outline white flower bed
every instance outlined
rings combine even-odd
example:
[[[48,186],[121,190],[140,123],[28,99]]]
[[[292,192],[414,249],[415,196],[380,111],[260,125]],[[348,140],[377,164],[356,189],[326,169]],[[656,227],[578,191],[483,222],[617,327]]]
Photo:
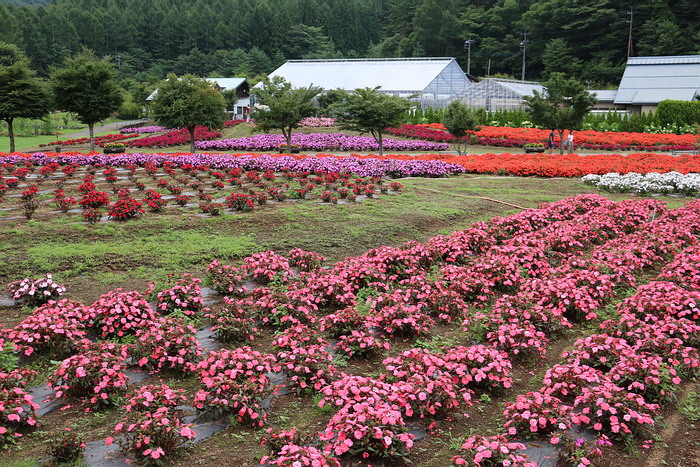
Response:
[[[583,182],[587,184],[592,185],[610,192],[634,192],[646,194],[651,193],[657,193],[670,194],[674,193],[697,196],[700,192],[700,174],[696,173],[682,174],[677,172],[661,173],[652,172],[645,175],[633,172],[623,175],[613,172],[601,176],[593,174],[587,175],[582,178]]]

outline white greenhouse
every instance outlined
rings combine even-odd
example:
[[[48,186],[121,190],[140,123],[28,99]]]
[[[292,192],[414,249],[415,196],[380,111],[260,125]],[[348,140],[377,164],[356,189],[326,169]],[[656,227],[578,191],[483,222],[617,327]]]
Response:
[[[355,89],[380,87],[380,91],[394,95],[405,97],[414,96],[414,100],[423,108],[439,108],[445,106],[472,85],[463,71],[454,58],[395,58],[391,59],[341,59],[319,60],[289,60],[268,76],[281,76],[295,87],[319,86],[325,90],[340,89],[350,91]]]
[[[461,102],[470,107],[479,108],[483,108],[489,111],[508,110],[520,109],[524,105],[523,97],[533,95],[535,91],[542,93],[545,88],[540,84],[536,82],[494,78],[487,78],[471,86],[461,94],[458,98]]]

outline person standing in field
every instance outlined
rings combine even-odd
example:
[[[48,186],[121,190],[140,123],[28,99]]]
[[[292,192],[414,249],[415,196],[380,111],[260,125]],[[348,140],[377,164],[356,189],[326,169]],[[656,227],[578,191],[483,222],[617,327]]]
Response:
[[[575,132],[571,131],[570,132],[566,139],[566,147],[568,150],[568,154],[572,154],[573,150],[574,142],[574,133]]]
[[[546,146],[548,150],[549,155],[552,155],[553,150],[555,142],[555,134],[554,130],[551,130],[547,141]]]

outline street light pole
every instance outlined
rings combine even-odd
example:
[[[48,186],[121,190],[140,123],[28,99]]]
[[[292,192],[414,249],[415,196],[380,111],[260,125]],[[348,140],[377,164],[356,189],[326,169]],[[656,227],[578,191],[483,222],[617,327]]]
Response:
[[[521,40],[520,46],[520,50],[522,53],[522,62],[521,81],[525,81],[526,58],[526,49],[527,45],[529,42],[527,38],[528,33],[525,30],[522,34],[524,38],[522,42]]]
[[[467,73],[468,76],[470,73],[471,51],[471,47],[476,41],[473,39],[469,39],[464,41],[464,49],[468,51]]]

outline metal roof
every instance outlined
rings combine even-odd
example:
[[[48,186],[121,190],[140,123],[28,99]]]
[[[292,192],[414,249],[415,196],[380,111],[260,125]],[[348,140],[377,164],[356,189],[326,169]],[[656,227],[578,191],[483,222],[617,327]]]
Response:
[[[590,93],[596,96],[598,102],[614,102],[618,93],[618,90],[589,90]]]
[[[246,78],[204,78],[205,80],[217,85],[225,90],[235,90],[246,81]],[[150,101],[154,100],[158,93],[158,89],[156,89],[148,96],[146,100]]]
[[[273,72],[269,77],[281,76],[295,87],[306,87],[310,85],[318,86],[326,90],[336,89],[353,90],[359,88],[379,86],[384,92],[423,92],[445,70],[453,64],[458,67],[454,58],[407,58],[383,59],[349,59],[327,60],[290,60]],[[461,87],[469,87],[469,82],[462,71],[462,80]]]
[[[205,78],[208,82],[214,83],[225,90],[235,90],[239,88],[245,81],[246,83],[246,78],[239,78],[233,77],[235,78]]]
[[[687,56],[633,57],[629,59],[615,100],[615,104],[657,104],[665,99],[684,100],[691,100],[700,93],[700,55]]]

